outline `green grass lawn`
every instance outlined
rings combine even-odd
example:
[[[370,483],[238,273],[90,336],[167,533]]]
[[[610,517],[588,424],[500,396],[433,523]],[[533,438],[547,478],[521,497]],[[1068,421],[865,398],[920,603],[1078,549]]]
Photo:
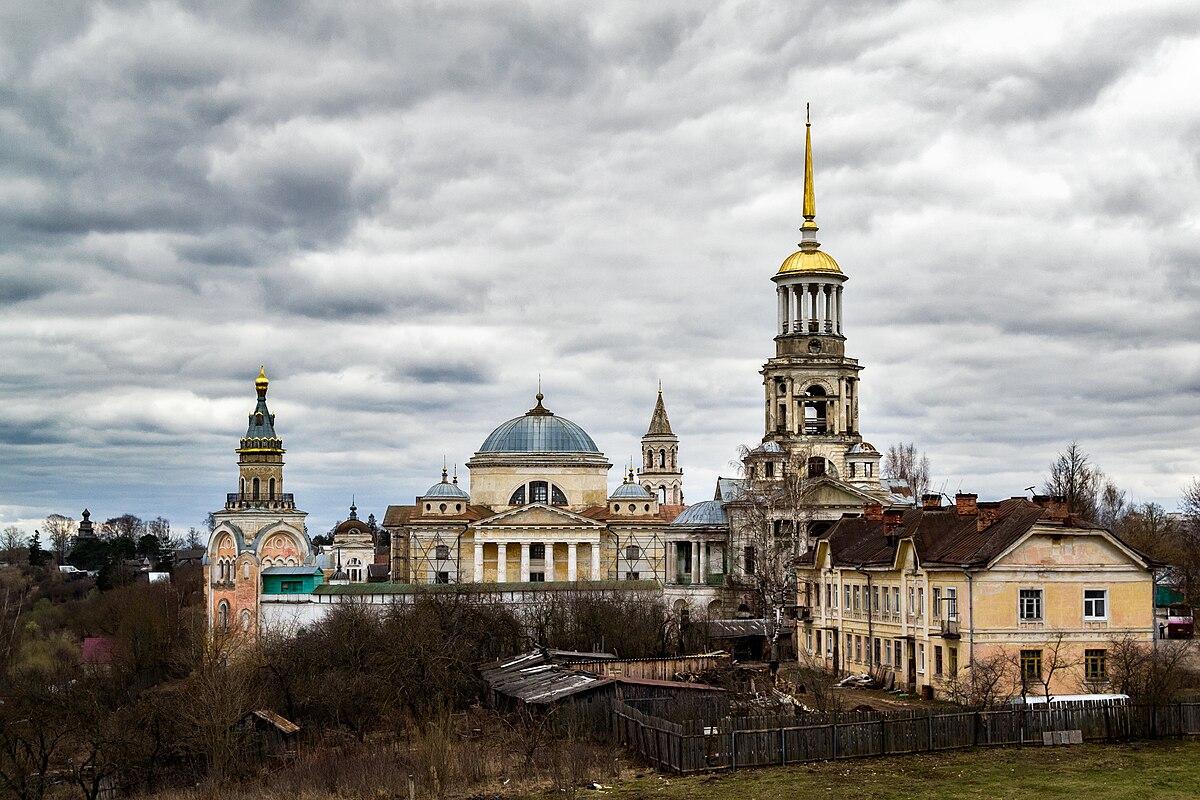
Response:
[[[818,763],[784,768],[749,769],[731,773],[683,777],[661,776],[648,771],[641,777],[601,791],[580,790],[576,796],[588,797],[737,800],[776,798],[830,798],[850,800],[882,800],[894,798],[1045,798],[1167,800],[1200,798],[1200,740],[1109,745],[1082,745],[1062,747],[994,748]]]

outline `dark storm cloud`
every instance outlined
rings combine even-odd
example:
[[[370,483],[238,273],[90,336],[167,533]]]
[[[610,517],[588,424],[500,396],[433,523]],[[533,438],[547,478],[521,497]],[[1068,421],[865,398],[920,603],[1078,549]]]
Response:
[[[550,407],[586,427],[618,466],[647,425],[659,379],[682,444],[689,500],[706,498],[738,446],[761,436],[761,364],[773,351],[775,305],[770,276],[798,240],[804,101],[813,101],[820,238],[845,269],[848,352],[864,362],[863,428],[879,448],[903,438],[929,451],[941,481],[992,496],[1021,490],[1075,437],[1134,494],[1167,502],[1199,467],[1180,444],[1199,433],[1192,407],[1200,384],[1196,145],[1200,116],[1191,87],[1200,62],[1200,14],[1188,3],[1151,3],[1134,9],[1028,3],[989,8],[903,3],[542,4],[401,2],[379,5],[243,3],[222,8],[182,2],[43,3],[0,9],[0,348],[0,445],[20,454],[0,467],[0,523],[88,505],[197,524],[231,486],[236,445],[260,363],[272,378],[270,400],[289,448],[289,483],[303,490],[315,531],[344,515],[345,496],[372,497],[376,514],[436,481],[443,456],[462,464],[495,425],[530,408],[540,374]]]

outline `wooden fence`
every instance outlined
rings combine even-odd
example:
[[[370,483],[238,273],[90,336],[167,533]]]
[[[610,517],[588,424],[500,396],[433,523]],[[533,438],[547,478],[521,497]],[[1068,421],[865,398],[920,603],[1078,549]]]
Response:
[[[1165,706],[1097,705],[1073,708],[966,711],[858,712],[845,714],[762,717],[727,717],[711,722],[692,720],[679,724],[639,710],[633,703],[614,701],[614,731],[619,742],[659,768],[682,774],[743,767],[792,764],[814,761],[945,750],[977,746],[1027,744],[1042,745],[1044,732],[1080,730],[1084,741],[1107,741],[1200,735],[1200,704],[1177,704]]]

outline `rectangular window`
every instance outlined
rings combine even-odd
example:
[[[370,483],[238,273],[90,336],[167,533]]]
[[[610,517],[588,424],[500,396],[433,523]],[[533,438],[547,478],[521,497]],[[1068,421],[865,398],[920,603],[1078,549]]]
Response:
[[[625,559],[631,561],[635,561],[639,559],[641,554],[640,548],[636,545],[630,545],[625,548]]]
[[[844,585],[844,609],[848,611],[851,609],[851,589],[850,585]]]
[[[765,465],[765,477],[770,478],[774,478],[774,469],[775,465],[774,462],[767,461]]]
[[[815,632],[816,644],[816,651],[819,655],[823,650],[823,638],[821,629]]]
[[[902,649],[903,645],[902,641],[894,641],[894,665],[898,670],[902,665]]]
[[[941,587],[934,587],[931,589],[932,595],[932,618],[936,620],[941,618],[942,609],[941,606]]]
[[[630,571],[626,573],[626,580],[640,580],[640,573],[636,571]]]
[[[756,574],[756,554],[753,546],[746,546],[744,549],[744,568],[745,574],[750,575]]]
[[[951,677],[955,676],[958,670],[958,655],[956,647],[948,647],[948,670]]]
[[[301,592],[302,582],[297,580],[282,580],[280,583],[281,592],[287,593],[288,592]]]
[[[855,651],[855,661],[862,663],[862,637],[859,635],[855,635],[854,639]]]
[[[860,587],[857,585],[853,585],[853,611],[860,611]]]
[[[863,464],[864,477],[871,477],[873,474],[873,465],[868,462]]]
[[[435,573],[435,583],[440,584],[450,584],[450,573],[447,571],[439,571]]]
[[[956,587],[947,587],[945,590],[945,607],[946,619],[953,621],[957,621],[958,617],[957,608],[957,591]]]
[[[881,660],[881,641],[877,636],[874,640],[874,659],[873,663],[879,664]]]
[[[1103,589],[1084,589],[1084,619],[1089,620],[1103,620],[1107,619],[1107,590]]]
[[[1106,650],[1102,649],[1086,649],[1084,663],[1085,671],[1085,679],[1089,681],[1102,681],[1107,678],[1106,665]]]
[[[852,461],[849,466],[849,478],[854,479],[856,476],[855,472],[856,470],[856,464]]]
[[[836,595],[832,590],[832,584],[826,582],[825,586],[826,606],[830,608],[836,609]]]
[[[879,594],[879,586],[872,586],[872,610],[878,610],[880,601]]]
[[[908,589],[908,613],[910,617],[915,616],[916,611],[914,595],[914,588],[910,586]]]
[[[833,651],[835,642],[833,634],[826,637],[826,655],[829,659],[833,657]]]
[[[545,582],[545,572],[530,572],[529,578],[530,582]]]
[[[809,653],[813,652],[813,633],[810,628],[806,633],[806,648]]]
[[[884,645],[882,652],[883,658],[882,663],[887,666],[890,666],[891,658],[891,645]]]
[[[917,587],[917,604],[916,615],[919,619],[924,616],[924,608],[925,602],[924,587]]]
[[[847,633],[845,635],[845,660],[850,661],[853,655],[853,638],[851,634]]]
[[[546,553],[546,547],[544,543],[534,543],[529,545],[530,559],[533,560],[544,560]]]
[[[917,669],[918,673],[923,674],[925,673],[925,646],[923,643],[919,643],[917,647],[917,652],[918,662]]]
[[[934,668],[934,675],[940,677],[943,673],[943,650],[942,646],[935,645],[933,649],[934,651],[934,660],[933,664]]]
[[[884,587],[882,594],[882,610],[885,614],[890,612],[890,593],[887,587]]]
[[[1043,589],[1019,589],[1019,620],[1041,620],[1043,616]]]
[[[1022,677],[1027,681],[1040,681],[1042,674],[1042,650],[1021,650],[1020,660]]]
[[[900,614],[902,609],[901,606],[900,587],[898,586],[893,587],[893,609],[896,614]]]
[[[435,549],[435,558],[438,560],[448,560],[450,557],[450,549],[448,545],[437,545]]]

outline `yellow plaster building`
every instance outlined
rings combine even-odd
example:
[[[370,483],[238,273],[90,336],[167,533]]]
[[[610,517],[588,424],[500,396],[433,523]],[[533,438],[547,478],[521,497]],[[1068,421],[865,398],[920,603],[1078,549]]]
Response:
[[[1105,530],[1073,518],[1060,500],[1042,497],[978,503],[975,495],[959,494],[954,506],[942,507],[938,495],[926,495],[920,508],[885,512],[881,506],[868,506],[863,516],[843,518],[817,545],[799,571],[800,648],[832,670],[894,676],[895,684],[913,691],[929,685],[937,695],[966,694],[973,681],[996,681],[994,695],[1090,693],[1107,690],[1108,656],[1114,640],[1129,637],[1150,642],[1153,637],[1153,575],[1148,560]]]

